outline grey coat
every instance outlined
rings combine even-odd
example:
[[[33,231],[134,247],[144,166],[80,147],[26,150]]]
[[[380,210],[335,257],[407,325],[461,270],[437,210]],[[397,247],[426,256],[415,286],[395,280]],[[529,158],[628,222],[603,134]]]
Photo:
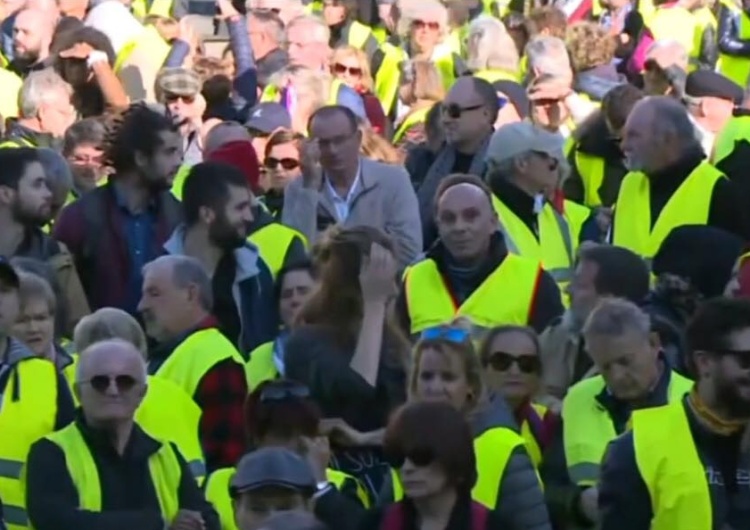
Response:
[[[367,225],[380,229],[394,240],[398,264],[404,267],[413,261],[422,250],[422,232],[417,199],[407,172],[401,167],[361,158],[361,183],[357,188],[351,202],[349,214],[342,224],[347,227]],[[289,184],[285,190],[282,222],[304,234],[311,243],[315,242],[323,231],[338,221],[331,191],[323,182],[318,190],[304,187],[302,175]]]

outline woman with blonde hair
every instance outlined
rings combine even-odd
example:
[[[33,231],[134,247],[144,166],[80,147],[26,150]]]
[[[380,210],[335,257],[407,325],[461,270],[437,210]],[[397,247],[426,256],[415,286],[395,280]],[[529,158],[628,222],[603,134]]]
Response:
[[[206,477],[205,461],[198,437],[198,430],[201,413],[200,408],[184,390],[172,382],[164,378],[149,376],[147,382],[148,388],[145,398],[136,412],[135,419],[139,426],[151,436],[157,439],[170,441],[177,446],[186,459],[196,480],[200,482]],[[115,308],[102,308],[81,320],[76,327],[74,333],[74,343],[77,351],[83,351],[94,344],[105,340],[120,339],[133,345],[146,358],[148,349],[146,337],[138,322],[126,312]]]
[[[441,82],[440,76],[434,64],[429,60],[404,61],[401,66],[401,85],[399,89],[399,96],[402,102],[410,108],[409,112],[397,123],[393,141],[395,146],[405,151],[408,146],[418,144],[425,140],[425,123],[427,115],[431,108],[445,97],[445,92]]]
[[[334,49],[330,63],[331,74],[337,79],[355,90],[362,98],[367,118],[373,130],[379,134],[383,134],[386,129],[386,118],[383,106],[378,98],[373,92],[374,83],[370,68],[370,62],[365,52],[349,45],[344,45]]]
[[[501,21],[492,17],[483,15],[470,22],[467,39],[468,43],[467,58],[467,65],[475,77],[484,79],[491,83],[502,80],[518,81],[519,77],[519,55],[512,38]]]
[[[406,49],[410,57],[417,60],[431,61],[436,65],[446,91],[453,85],[455,79],[468,72],[465,64],[458,54],[453,51],[448,41],[450,33],[448,8],[437,0],[420,0],[416,2],[404,3],[399,24],[399,33],[406,44]]]
[[[482,368],[472,340],[472,334],[467,323],[455,322],[424,330],[414,349],[409,384],[409,401],[442,401],[448,403],[463,414],[472,427],[478,479],[471,492],[472,499],[505,515],[510,528],[549,528],[549,519],[539,481],[526,449],[524,439],[516,432],[513,418],[502,397],[492,399],[485,387]],[[393,500],[399,501],[404,493],[396,474],[392,470]]]
[[[404,158],[404,154],[398,150],[387,140],[380,135],[368,125],[361,125],[360,128],[362,132],[362,141],[360,149],[362,156],[379,162],[397,165],[402,165]]]

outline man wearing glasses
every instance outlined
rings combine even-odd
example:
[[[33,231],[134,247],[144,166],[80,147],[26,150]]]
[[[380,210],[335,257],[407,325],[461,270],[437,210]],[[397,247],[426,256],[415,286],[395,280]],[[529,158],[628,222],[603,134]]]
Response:
[[[123,530],[137,528],[143,530],[220,530],[218,516],[206,501],[187,463],[174,444],[153,439],[134,422],[134,415],[147,392],[146,365],[139,351],[131,344],[121,340],[107,340],[94,344],[82,352],[77,365],[75,391],[82,408],[74,423],[36,442],[30,451],[26,474],[29,520],[37,530],[50,530],[63,528]]]
[[[0,433],[0,497],[3,503],[1,529],[4,522],[9,530],[25,530],[29,524],[21,475],[30,447],[35,440],[67,425],[73,418],[73,401],[63,375],[57,373],[55,365],[47,360],[38,358],[22,344],[8,335],[19,311],[18,289],[19,285],[18,275],[5,258],[0,257]]]

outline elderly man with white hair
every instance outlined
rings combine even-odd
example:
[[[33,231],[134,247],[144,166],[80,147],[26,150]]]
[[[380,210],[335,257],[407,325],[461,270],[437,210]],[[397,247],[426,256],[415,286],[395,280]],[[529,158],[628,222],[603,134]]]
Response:
[[[137,410],[147,392],[147,373],[145,360],[131,343],[117,339],[96,343],[82,352],[77,367],[74,388],[82,410],[74,422],[36,442],[31,448],[26,468],[27,507],[31,524],[38,530],[69,528],[88,530],[105,528],[113,530],[178,528],[188,530],[219,530],[220,526],[217,515],[205,499],[185,460],[174,444],[153,438],[140,428],[134,418]]]
[[[472,71],[474,76],[484,79],[491,83],[502,80],[510,80],[514,81],[518,80],[519,58],[517,49],[512,38],[508,33],[504,25],[499,19],[487,15],[483,15],[470,22],[467,39],[468,47],[467,67]]]

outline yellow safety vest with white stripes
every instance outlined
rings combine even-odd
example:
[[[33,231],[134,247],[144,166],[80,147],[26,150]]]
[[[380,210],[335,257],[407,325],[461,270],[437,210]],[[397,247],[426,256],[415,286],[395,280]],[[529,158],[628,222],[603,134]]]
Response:
[[[9,530],[26,530],[29,526],[25,500],[25,488],[21,481],[22,473],[31,445],[54,430],[57,412],[58,377],[55,365],[48,360],[29,356],[11,367],[6,387],[0,397],[0,468],[0,499],[2,500],[4,520]]]
[[[599,477],[600,467],[608,445],[617,435],[611,417],[604,407],[595,397],[606,387],[602,376],[598,375],[579,382],[569,389],[568,393],[563,401],[562,412],[564,447],[569,476],[572,482],[583,487],[595,485]],[[693,385],[692,381],[672,370],[667,394],[669,402],[679,402],[685,393],[689,392]]]
[[[673,400],[669,405],[634,412],[632,420],[633,428],[633,441],[637,467],[652,500],[652,511],[651,530],[697,529],[706,530],[713,528],[713,507],[705,467],[699,456],[682,400]]]
[[[102,512],[102,490],[95,461],[77,425],[74,423],[59,431],[50,434],[45,437],[57,445],[64,453],[67,470],[78,492],[80,510],[95,512]],[[162,515],[165,521],[172,521],[177,514],[179,507],[178,493],[182,475],[182,470],[174,449],[169,442],[162,442],[160,449],[149,458],[148,466]]]

